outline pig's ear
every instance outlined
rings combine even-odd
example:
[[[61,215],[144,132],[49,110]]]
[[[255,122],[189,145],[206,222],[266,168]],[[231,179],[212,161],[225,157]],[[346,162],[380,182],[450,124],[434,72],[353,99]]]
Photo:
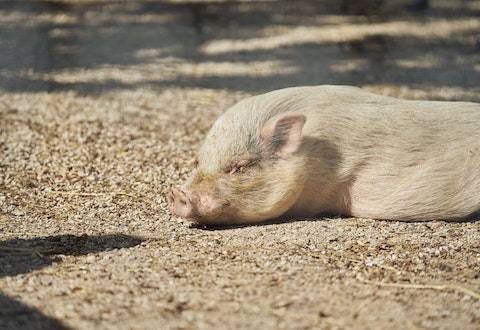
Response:
[[[305,116],[296,114],[288,114],[286,115],[276,116],[268,121],[262,129],[261,132],[261,140],[264,148],[264,152],[282,158],[286,158],[296,151],[300,146],[302,138],[302,129],[306,120]]]

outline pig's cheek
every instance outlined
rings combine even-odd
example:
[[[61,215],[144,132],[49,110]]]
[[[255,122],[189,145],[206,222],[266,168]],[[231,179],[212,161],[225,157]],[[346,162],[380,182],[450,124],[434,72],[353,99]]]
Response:
[[[217,194],[221,197],[227,199],[233,194],[234,194],[236,190],[235,187],[238,187],[238,180],[233,176],[236,174],[229,174],[222,178],[219,182],[217,188]]]

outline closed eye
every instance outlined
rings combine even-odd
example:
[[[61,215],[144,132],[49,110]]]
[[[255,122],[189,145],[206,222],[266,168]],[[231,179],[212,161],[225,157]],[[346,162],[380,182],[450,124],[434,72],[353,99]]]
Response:
[[[226,172],[231,175],[232,175],[239,172],[243,172],[246,168],[252,166],[254,163],[254,161],[250,159],[243,159],[233,164]]]

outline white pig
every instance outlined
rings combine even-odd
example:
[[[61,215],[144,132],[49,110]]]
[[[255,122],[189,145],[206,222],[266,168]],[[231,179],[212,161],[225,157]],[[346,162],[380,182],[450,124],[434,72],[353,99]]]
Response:
[[[198,153],[198,165],[190,180],[182,188],[174,189],[171,196],[172,210],[178,216],[209,224],[254,223],[282,216],[291,217],[310,217],[324,213],[353,217],[410,221],[427,220],[447,220],[464,218],[480,211],[480,104],[463,102],[418,101],[404,100],[373,94],[356,87],[323,85],[321,86],[288,88],[248,98],[231,107],[214,123]]]

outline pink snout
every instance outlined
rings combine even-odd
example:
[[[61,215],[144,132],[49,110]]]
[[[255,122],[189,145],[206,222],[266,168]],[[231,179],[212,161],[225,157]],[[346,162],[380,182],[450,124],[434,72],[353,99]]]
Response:
[[[171,210],[176,216],[187,218],[193,218],[195,213],[194,208],[190,199],[182,190],[173,187],[170,198]]]
[[[229,205],[228,201],[219,198],[215,198],[208,194],[203,192],[199,193],[185,189],[181,189],[173,188],[170,197],[170,205],[172,213],[177,216],[194,220],[201,222],[207,222],[212,221],[225,214],[226,209]]]

